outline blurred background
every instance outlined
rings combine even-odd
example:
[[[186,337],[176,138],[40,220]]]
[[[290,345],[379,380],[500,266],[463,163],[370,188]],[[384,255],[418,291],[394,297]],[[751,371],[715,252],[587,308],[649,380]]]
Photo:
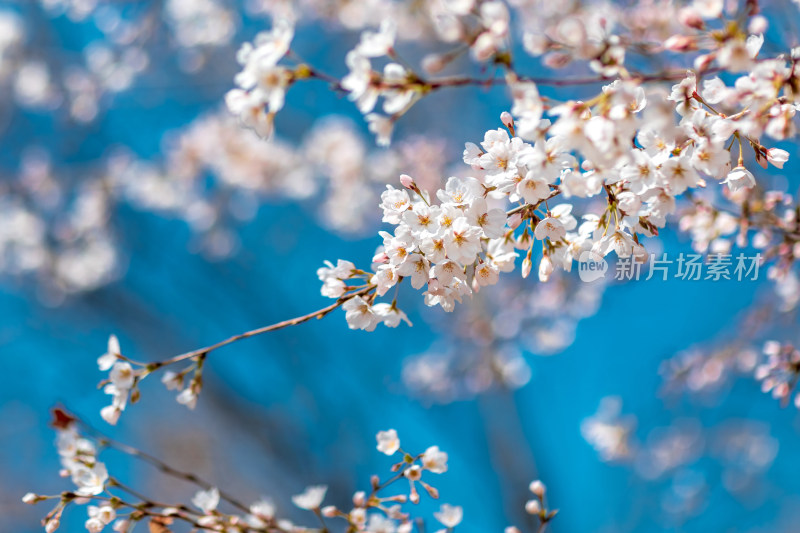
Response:
[[[341,310],[327,318],[234,344],[209,356],[197,410],[188,411],[156,380],[143,382],[141,402],[128,408],[115,428],[98,417],[108,398],[95,386],[104,377],[95,364],[112,332],[119,336],[123,353],[137,360],[158,360],[328,305],[315,274],[324,260],[350,259],[365,265],[379,243],[378,194],[402,172],[433,189],[449,175],[469,172],[460,160],[463,141],[479,141],[510,103],[504,89],[461,88],[424,99],[399,121],[391,148],[377,148],[354,104],[315,81],[293,87],[276,119],[276,138],[268,143],[241,129],[221,106],[238,68],[234,58],[238,45],[270,26],[271,16],[303,13],[292,48],[296,56],[339,77],[347,72],[342,57],[358,40],[359,31],[393,15],[409,37],[418,26],[412,10],[377,1],[372,9],[335,2],[279,2],[264,0],[6,0],[0,4],[0,356],[0,507],[3,531],[35,532],[47,508],[22,505],[24,492],[54,494],[71,486],[59,474],[48,410],[59,402],[97,427],[182,469],[192,469],[246,502],[267,494],[277,502],[280,516],[303,519],[288,498],[310,484],[329,484],[329,503],[346,506],[354,491],[368,486],[370,474],[387,475],[392,460],[375,451],[374,434],[394,427],[409,452],[437,444],[449,454],[449,471],[435,480],[442,502],[464,506],[463,532],[498,531],[511,524],[531,529],[523,509],[529,481],[540,478],[547,484],[549,503],[559,510],[552,532],[715,531],[792,532],[800,518],[800,455],[797,412],[763,394],[752,376],[764,339],[797,342],[796,277],[777,288],[764,278],[746,282],[647,281],[584,285],[573,275],[554,278],[547,284],[512,277],[450,314],[422,307],[418,293],[401,291],[399,300],[415,326],[364,332],[348,330]],[[186,502],[194,488],[110,450],[104,457],[111,470],[142,492]],[[687,235],[667,230],[649,248],[691,253]],[[791,159],[773,183],[787,191],[798,168],[795,146],[786,144]],[[599,89],[542,89],[544,95],[564,100]],[[85,517],[74,512],[63,520],[62,531],[82,531]],[[419,44],[397,45],[413,61],[422,56]],[[559,76],[530,62],[528,73]],[[439,507],[423,497],[423,515]]]

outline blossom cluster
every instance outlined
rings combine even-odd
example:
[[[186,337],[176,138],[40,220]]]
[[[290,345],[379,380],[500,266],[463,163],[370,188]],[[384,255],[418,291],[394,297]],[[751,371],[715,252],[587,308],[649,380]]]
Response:
[[[56,444],[62,468],[61,477],[70,477],[76,488],[73,492],[67,492],[60,499],[59,504],[42,520],[47,533],[52,533],[59,528],[62,513],[68,503],[85,504],[104,492],[109,481],[109,475],[105,464],[97,459],[97,447],[92,440],[81,435],[74,418],[57,409],[54,424],[56,431]],[[116,512],[113,506],[100,500],[95,500],[101,502],[97,506],[89,505],[87,509],[89,517],[86,523],[87,530],[91,533],[99,533],[116,518]],[[36,504],[49,498],[28,492],[23,498],[23,503]]]
[[[794,392],[800,375],[800,351],[793,344],[782,344],[774,340],[765,343],[763,352],[766,357],[766,361],[756,367],[755,374],[756,379],[762,382],[762,392],[771,392],[773,397],[780,400],[786,406]],[[794,405],[800,409],[800,394],[795,394]]]
[[[535,517],[539,522],[539,527],[538,531],[543,531],[545,526],[555,517],[559,510],[550,510],[546,503],[546,497],[547,487],[539,480],[534,480],[529,485],[528,489],[532,493],[533,497],[525,503],[525,512]],[[510,526],[505,529],[505,533],[520,533],[520,529],[515,526]]]
[[[218,531],[279,531],[283,533],[299,533],[310,529],[277,516],[278,507],[271,499],[265,498],[247,506],[192,474],[183,473],[147,455],[147,460],[163,472],[202,486],[191,499],[192,507],[149,500],[109,475],[105,465],[98,460],[98,447],[94,440],[81,434],[79,428],[80,420],[57,408],[54,425],[57,431],[57,445],[65,476],[70,476],[77,487],[74,491],[66,491],[55,497],[28,493],[22,500],[30,505],[50,500],[58,500],[57,506],[42,520],[47,533],[52,533],[59,528],[62,515],[69,505],[88,505],[85,526],[90,533],[99,533],[109,526],[119,533],[128,533],[139,522],[148,521],[151,529],[165,528],[175,521],[184,521],[199,530]],[[292,503],[300,509],[313,512],[327,529],[326,519],[340,520],[353,531],[376,533],[409,533],[416,519],[402,507],[407,501],[415,504],[420,501],[419,485],[432,499],[438,499],[439,491],[422,477],[426,472],[435,475],[448,471],[448,455],[436,446],[428,447],[423,453],[412,455],[403,451],[396,431],[391,429],[377,433],[377,449],[388,457],[400,453],[403,459],[391,467],[393,475],[383,482],[373,475],[370,491],[357,491],[352,497],[352,508],[346,510],[324,504],[328,489],[326,485],[314,485],[291,497]],[[463,517],[463,508],[444,503],[432,516],[449,531],[459,525]],[[141,458],[145,455],[134,448],[101,439],[101,443],[115,447],[125,453]],[[385,496],[386,490],[402,480],[408,483],[408,490]],[[219,509],[222,503],[230,504],[246,514],[229,514]],[[543,504],[544,487],[537,481],[531,489]],[[530,513],[535,514],[545,513],[543,520],[550,520],[555,514],[533,508],[534,504],[529,502]],[[142,501],[131,501],[130,496]]]
[[[589,102],[570,101],[549,110],[552,120],[543,117],[543,104],[534,83],[510,80],[515,106],[501,117],[506,129],[488,130],[480,146],[467,142],[463,158],[478,177],[449,177],[444,188],[436,191],[437,205],[407,174],[400,177],[405,189],[388,188],[382,196],[383,221],[397,226],[393,233],[382,232],[383,246],[372,262],[376,272],[370,281],[379,297],[406,276],[415,289],[427,285],[424,303],[452,310],[456,302],[483,286],[496,283],[500,272],[514,270],[515,249],[527,250],[522,277],[531,270],[534,242],[543,242],[538,277],[545,282],[557,267],[567,271],[587,252],[603,257],[614,251],[618,257],[645,260],[648,256],[640,238],[656,235],[677,210],[677,199],[689,189],[707,187],[706,179],[722,180],[731,195],[746,195],[756,180],[744,165],[743,146],[747,141],[759,161],[781,167],[789,155],[783,150],[765,147],[753,139],[763,133],[782,140],[787,133],[770,126],[779,117],[748,113],[748,108],[731,117],[718,112],[709,101],[720,104],[725,88],[718,79],[710,80],[699,95],[694,73],[690,73],[665,96],[656,86],[648,90],[630,81],[616,80]],[[765,82],[763,98],[752,102],[752,77],[745,76],[733,91],[745,105],[780,106],[782,83]],[[360,295],[346,302],[350,327],[372,330],[381,319]],[[585,214],[579,227],[571,202],[548,204],[556,195],[566,199],[603,199],[603,211]],[[759,63],[764,81],[792,75],[783,59]],[[342,284],[350,272],[319,271],[321,281]],[[738,142],[739,162],[733,168],[731,148]],[[505,199],[517,205],[506,213],[499,207]],[[324,291],[328,297],[341,297],[343,292]],[[521,235],[513,230],[523,226]]]

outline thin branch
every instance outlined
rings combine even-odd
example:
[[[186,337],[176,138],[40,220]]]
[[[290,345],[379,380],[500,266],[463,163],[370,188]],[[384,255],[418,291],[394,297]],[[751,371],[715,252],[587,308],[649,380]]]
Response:
[[[152,371],[164,366],[170,365],[185,360],[207,355],[211,352],[225,346],[241,340],[284,328],[301,324],[315,318],[319,319],[325,316],[355,297],[365,295],[376,288],[372,285],[368,286],[340,298],[333,304],[308,314],[277,323],[252,330],[236,335],[212,345],[181,354],[163,361],[148,364],[148,370]]]

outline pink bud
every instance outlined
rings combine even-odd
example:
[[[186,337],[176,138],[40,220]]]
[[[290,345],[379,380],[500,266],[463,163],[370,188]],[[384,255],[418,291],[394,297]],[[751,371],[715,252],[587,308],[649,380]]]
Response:
[[[682,35],[674,35],[665,40],[664,46],[667,50],[679,52],[683,52],[696,49],[694,40],[690,37]]]
[[[714,59],[714,56],[711,54],[704,54],[706,55],[701,55],[694,59],[694,66],[697,71],[702,72],[706,70]]]
[[[748,27],[748,32],[751,34],[758,34],[765,33],[768,27],[768,22],[766,18],[762,15],[758,15],[751,18]]]
[[[400,181],[402,185],[406,188],[411,189],[413,189],[415,185],[413,178],[406,174],[402,174],[400,177]]]
[[[514,122],[513,118],[509,112],[505,111],[501,113],[500,118],[503,124],[508,128],[514,127],[513,126]]]
[[[331,505],[332,506],[327,506],[322,508],[321,511],[322,515],[328,517],[332,517],[336,516],[337,511],[336,507]]]
[[[544,62],[547,67],[556,69],[564,67],[571,62],[571,57],[569,54],[557,52],[550,52],[545,57]]]
[[[444,69],[446,63],[442,55],[436,54],[429,54],[424,57],[422,61],[422,65],[424,70],[429,74],[435,74],[439,72]]]
[[[372,263],[382,264],[388,262],[389,259],[387,254],[384,252],[382,252],[375,255],[372,260]]]
[[[528,514],[534,515],[538,515],[541,511],[541,503],[537,500],[530,500],[525,504],[525,509]]]
[[[690,7],[685,7],[678,12],[678,19],[680,23],[688,27],[696,29],[704,29],[704,21],[698,12],[694,9]]]
[[[507,222],[508,226],[512,229],[516,229],[520,225],[522,221],[522,212],[517,212],[508,217]]]
[[[545,485],[539,480],[532,481],[529,486],[529,489],[532,493],[541,498],[543,497],[546,491]]]

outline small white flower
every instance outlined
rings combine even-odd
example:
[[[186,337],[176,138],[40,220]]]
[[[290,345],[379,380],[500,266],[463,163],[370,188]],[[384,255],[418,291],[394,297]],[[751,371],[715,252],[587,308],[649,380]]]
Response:
[[[397,268],[397,273],[402,276],[406,277],[410,277],[412,287],[418,289],[425,285],[428,281],[428,273],[430,269],[430,263],[422,254],[414,253],[409,255],[406,261]]]
[[[391,144],[391,140],[394,124],[394,120],[390,117],[383,116],[376,113],[370,113],[365,116],[368,123],[368,130],[376,136],[376,143],[380,146],[388,146]]]
[[[262,138],[268,138],[272,135],[274,124],[274,114],[268,111],[264,101],[256,91],[245,91],[241,89],[232,89],[226,94],[225,99],[226,104],[230,112],[238,116],[240,121],[244,126],[252,129]]]
[[[395,189],[392,185],[387,185],[386,190],[381,193],[381,207],[383,211],[383,216],[382,221],[392,224],[399,224],[405,215],[412,213],[406,213],[412,205],[408,194],[405,189]]]
[[[85,523],[85,527],[89,533],[100,533],[104,529],[106,524],[96,518],[89,518]]]
[[[788,161],[789,155],[787,151],[781,149],[775,148],[771,148],[767,150],[767,158],[770,163],[777,168],[782,169],[784,164]]]
[[[379,32],[365,31],[361,34],[360,41],[355,50],[364,57],[378,57],[388,55],[394,44],[397,29],[395,22],[389,19],[384,19],[381,23]]]
[[[540,240],[547,238],[552,242],[556,242],[566,237],[566,230],[562,221],[557,218],[551,216],[545,218],[538,223],[534,231],[535,237]]]
[[[396,285],[399,277],[396,267],[392,265],[381,265],[372,277],[370,281],[371,284],[376,285],[376,294],[379,296],[383,296],[392,287]]]
[[[359,296],[355,296],[346,302],[342,307],[346,313],[346,319],[350,329],[360,329],[368,331],[373,331],[378,324],[379,320],[368,303],[364,299]]]
[[[103,463],[97,462],[91,468],[83,464],[79,464],[72,472],[72,480],[78,488],[76,493],[82,496],[93,496],[102,493],[105,488],[105,483],[108,478],[107,469]]]
[[[122,410],[118,406],[114,405],[110,405],[101,409],[100,414],[103,419],[108,423],[112,425],[116,425],[121,415]]]
[[[102,525],[98,531],[102,530],[104,526],[110,524],[116,517],[116,513],[113,507],[109,505],[104,505],[99,507],[95,506],[88,506],[87,510],[90,518],[99,522]],[[87,528],[89,527],[87,521]]]
[[[437,191],[437,196],[442,203],[451,203],[456,206],[468,205],[478,198],[482,197],[483,191],[481,184],[477,179],[470,177],[461,178],[452,176],[447,180],[444,190]]]
[[[463,518],[463,509],[459,506],[454,506],[447,504],[442,504],[439,512],[434,512],[434,517],[447,528],[453,528],[460,524]]]
[[[495,208],[489,210],[487,200],[481,197],[474,200],[466,212],[466,217],[469,223],[474,226],[479,227],[483,230],[483,235],[488,238],[497,238],[503,235],[506,218],[506,213],[501,209]]]
[[[462,264],[469,264],[473,262],[481,249],[481,245],[480,238],[482,233],[480,228],[471,226],[465,218],[459,218],[452,224],[451,231],[444,234],[444,241],[445,249],[449,258]]]
[[[292,496],[292,502],[301,509],[310,510],[318,509],[321,505],[325,497],[327,490],[327,486],[323,485],[319,485],[315,486],[310,486],[305,489],[303,493]]]
[[[612,233],[602,238],[592,246],[592,251],[599,254],[604,257],[609,254],[612,250],[615,251],[618,257],[629,257],[633,252],[635,242],[630,234],[620,230],[617,230]]]
[[[752,173],[744,167],[738,166],[731,171],[723,182],[727,184],[732,193],[745,188],[751,188],[756,185],[756,181]]]
[[[423,467],[433,473],[440,474],[447,471],[448,454],[440,450],[438,446],[431,446],[424,451],[422,458]]]
[[[410,326],[412,326],[412,324],[404,312],[399,309],[395,306],[385,302],[383,303],[379,303],[373,306],[373,310],[377,318],[386,326],[392,328],[396,328],[400,323],[404,321]]]
[[[97,361],[99,369],[102,371],[108,371],[118,359],[118,357],[121,353],[119,342],[116,336],[112,334],[108,339],[107,352],[100,356]]]
[[[274,504],[270,499],[263,498],[257,502],[250,505],[249,509],[251,514],[256,518],[270,520],[274,518],[276,509]]]
[[[499,273],[497,267],[490,263],[482,262],[475,268],[475,279],[479,286],[495,285],[499,279]]]
[[[167,390],[181,390],[183,386],[183,375],[172,371],[166,371],[162,377],[161,382],[166,386]]]
[[[396,430],[392,429],[388,429],[390,430],[378,432],[376,437],[377,441],[377,450],[387,455],[393,455],[400,447],[400,442]]]
[[[209,489],[204,491],[198,491],[192,498],[192,504],[207,514],[211,513],[217,508],[220,498],[219,490],[215,487]]]
[[[109,377],[112,384],[120,390],[128,390],[133,386],[134,380],[134,373],[130,364],[124,361],[119,361],[113,364]]]
[[[176,398],[176,401],[181,404],[184,405],[190,409],[194,409],[196,407],[197,399],[197,394],[193,387],[188,387],[181,392]]]

